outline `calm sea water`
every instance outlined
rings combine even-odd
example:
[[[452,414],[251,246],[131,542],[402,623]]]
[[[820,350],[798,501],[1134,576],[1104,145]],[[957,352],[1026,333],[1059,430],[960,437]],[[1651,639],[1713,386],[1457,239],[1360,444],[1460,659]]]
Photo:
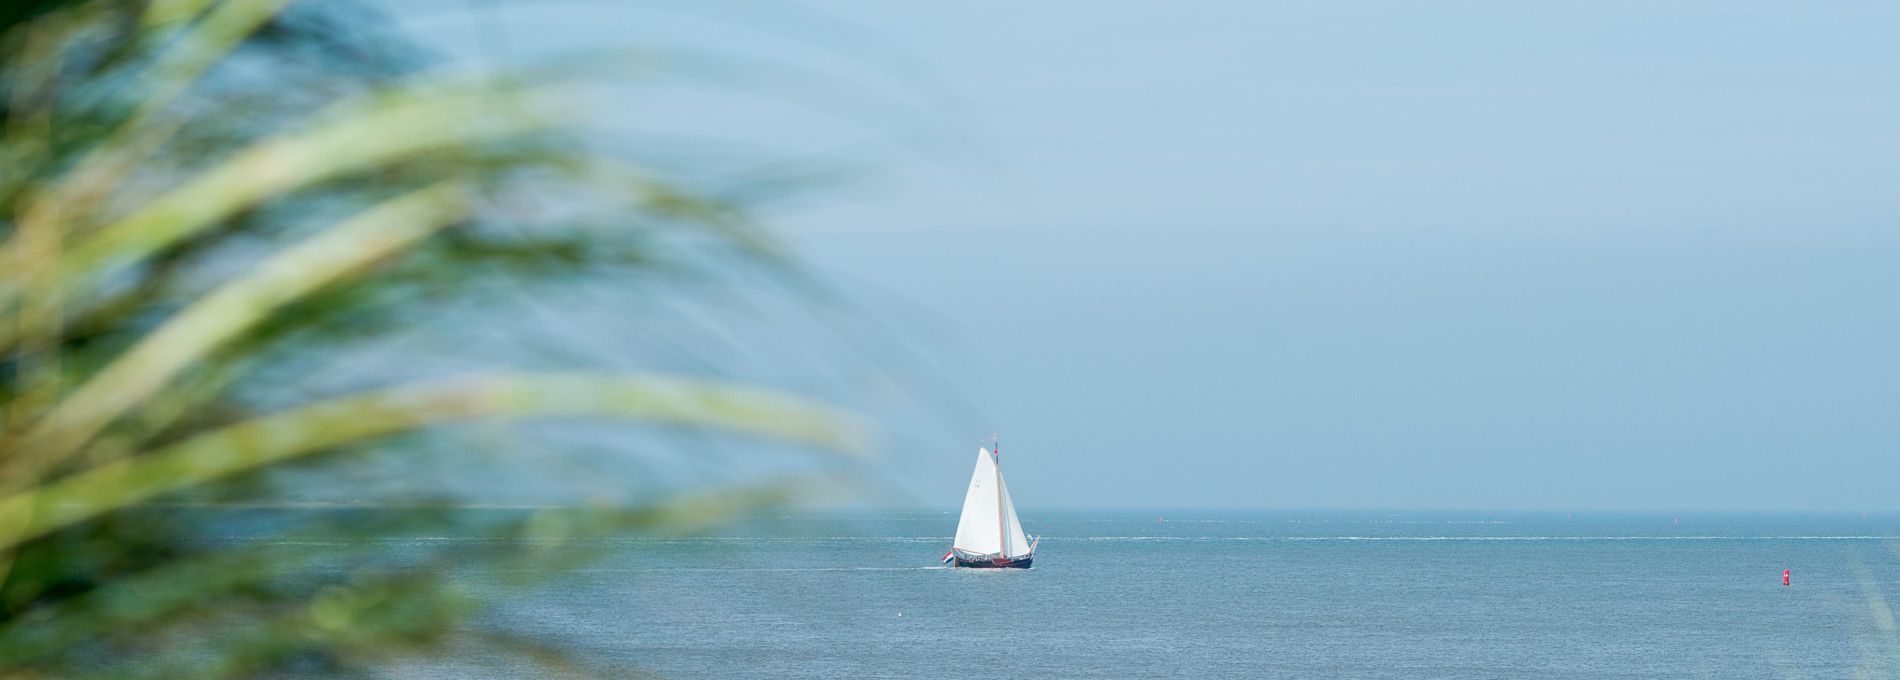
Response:
[[[1233,677],[1474,678],[1837,677],[1900,674],[1900,642],[1879,595],[1900,596],[1899,518],[1891,516],[1567,515],[1559,513],[1295,512],[1165,512],[1094,512],[1024,513],[1026,528],[1043,536],[1034,569],[1026,571],[951,570],[937,565],[957,521],[951,513],[794,517],[700,538],[615,540],[607,557],[531,593],[508,595],[488,623],[584,649],[589,673],[690,678],[763,677]],[[502,657],[467,648],[453,665],[402,669],[411,677],[505,676],[529,672]],[[1793,569],[1793,586],[1781,586],[1782,569]]]

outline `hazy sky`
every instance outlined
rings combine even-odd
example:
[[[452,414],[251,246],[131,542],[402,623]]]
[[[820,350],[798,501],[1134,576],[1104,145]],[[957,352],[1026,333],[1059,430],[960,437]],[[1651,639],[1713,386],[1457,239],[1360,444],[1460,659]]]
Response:
[[[954,507],[977,440],[997,432],[1019,506],[1194,506],[1621,509],[1900,509],[1900,306],[1900,15],[1876,5],[1720,2],[1401,3],[836,2],[765,11],[746,4],[642,13],[600,3],[505,9],[509,49],[647,41],[743,54],[815,71],[899,104],[845,103],[839,112],[684,103],[610,109],[607,123],[651,130],[725,128],[723,136],[761,147],[869,159],[876,181],[807,200],[779,220],[818,268],[915,343],[979,411],[943,415],[893,454],[928,503],[930,479]],[[456,20],[436,18],[431,30],[453,34]]]

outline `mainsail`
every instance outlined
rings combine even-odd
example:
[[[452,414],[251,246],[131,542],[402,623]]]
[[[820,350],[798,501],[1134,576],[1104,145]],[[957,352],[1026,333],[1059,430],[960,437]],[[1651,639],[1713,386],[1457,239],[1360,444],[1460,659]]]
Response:
[[[975,468],[966,496],[953,548],[974,555],[999,555],[1009,559],[1030,554],[1031,545],[1025,535],[993,454],[988,448],[980,448]]]

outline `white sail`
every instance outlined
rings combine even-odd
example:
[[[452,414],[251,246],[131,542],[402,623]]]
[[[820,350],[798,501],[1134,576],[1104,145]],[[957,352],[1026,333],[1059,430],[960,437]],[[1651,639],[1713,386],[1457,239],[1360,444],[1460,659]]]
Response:
[[[1007,558],[1017,558],[1028,554],[1030,550],[1030,545],[1018,517],[1006,485],[1002,480],[999,472],[997,480],[1002,498],[1004,524],[1006,528],[1005,539],[1002,551]]]
[[[953,547],[964,552],[981,555],[1002,553],[1002,539],[998,520],[1001,507],[997,482],[1001,479],[989,450],[980,448],[976,464],[965,499]]]
[[[980,448],[970,484],[967,491],[953,547],[964,552],[977,555],[1002,555],[1013,558],[1028,554],[1030,547],[993,456],[989,450]]]

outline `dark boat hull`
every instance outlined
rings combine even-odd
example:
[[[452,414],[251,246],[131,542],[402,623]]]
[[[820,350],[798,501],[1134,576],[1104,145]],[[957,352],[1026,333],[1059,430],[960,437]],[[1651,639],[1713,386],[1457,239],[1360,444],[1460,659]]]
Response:
[[[1027,569],[1032,567],[1033,555],[1014,559],[999,557],[966,557],[958,554],[955,558],[955,566],[959,568],[994,568],[998,569],[1015,568]]]

